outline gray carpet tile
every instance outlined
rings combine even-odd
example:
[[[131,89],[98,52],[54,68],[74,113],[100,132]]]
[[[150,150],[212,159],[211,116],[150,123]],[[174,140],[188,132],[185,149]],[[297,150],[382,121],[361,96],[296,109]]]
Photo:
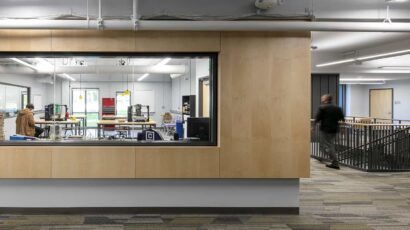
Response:
[[[161,230],[165,229],[186,230],[280,230],[396,230],[410,230],[410,173],[367,173],[343,167],[340,171],[326,168],[324,164],[311,159],[311,178],[301,179],[300,194],[300,215],[219,215],[213,214],[193,215],[154,215],[150,214],[120,215],[113,214],[101,215],[12,215],[5,213],[0,213],[0,230],[6,229],[21,230],[47,230],[56,229],[60,230],[85,229],[117,230],[121,229],[132,230]]]

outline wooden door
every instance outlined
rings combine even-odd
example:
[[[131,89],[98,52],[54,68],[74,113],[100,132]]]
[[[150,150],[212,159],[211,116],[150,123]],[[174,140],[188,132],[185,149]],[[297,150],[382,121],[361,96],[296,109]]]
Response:
[[[205,117],[209,117],[209,109],[210,105],[209,102],[209,82],[204,82],[202,85],[202,94],[203,92],[202,99],[202,112],[203,112],[202,116]]]
[[[210,95],[209,80],[208,78],[204,78],[199,80],[199,116],[202,117],[209,117],[210,109]]]
[[[393,119],[393,89],[370,89],[369,93],[370,93],[369,101],[370,109],[370,117],[375,118],[389,119]]]

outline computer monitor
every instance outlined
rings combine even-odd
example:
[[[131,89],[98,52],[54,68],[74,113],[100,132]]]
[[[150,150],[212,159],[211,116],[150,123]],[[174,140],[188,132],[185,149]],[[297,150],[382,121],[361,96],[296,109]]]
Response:
[[[210,118],[187,118],[187,135],[188,139],[193,137],[198,138],[202,141],[209,141],[210,137],[209,135],[210,131]]]

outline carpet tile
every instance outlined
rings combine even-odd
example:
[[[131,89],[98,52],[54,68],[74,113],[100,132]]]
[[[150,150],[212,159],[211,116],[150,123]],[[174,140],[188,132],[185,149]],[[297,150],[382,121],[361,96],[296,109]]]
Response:
[[[118,215],[114,214],[76,215],[13,215],[5,213],[0,213],[0,230],[71,230],[75,229],[82,230],[163,230],[167,229],[176,230],[410,230],[410,173],[367,173],[343,167],[340,171],[326,168],[324,164],[311,159],[311,178],[301,179],[300,192],[300,215],[214,215],[210,214],[202,215],[191,214],[179,215],[126,214]]]

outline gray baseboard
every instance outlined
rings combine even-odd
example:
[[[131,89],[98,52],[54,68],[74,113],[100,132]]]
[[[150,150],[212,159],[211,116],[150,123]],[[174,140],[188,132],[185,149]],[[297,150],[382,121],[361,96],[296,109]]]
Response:
[[[299,208],[297,207],[286,208],[282,207],[240,207],[231,207],[233,208],[226,207],[222,208],[218,207],[156,207],[132,207],[124,208],[120,207],[116,208],[112,207],[82,208],[19,208],[5,207],[0,209],[0,213],[4,214],[23,215],[64,215],[99,214],[101,215],[106,214],[157,214],[161,215],[168,214],[207,214],[230,215],[240,214],[245,215],[253,215],[257,214],[270,215],[299,215]]]
[[[199,208],[203,210],[215,208],[227,209],[234,208],[238,211],[242,208],[264,208],[268,210],[272,208],[299,208],[299,179],[33,179],[0,179],[0,208],[156,208],[160,210],[178,208],[182,210],[186,208]]]

